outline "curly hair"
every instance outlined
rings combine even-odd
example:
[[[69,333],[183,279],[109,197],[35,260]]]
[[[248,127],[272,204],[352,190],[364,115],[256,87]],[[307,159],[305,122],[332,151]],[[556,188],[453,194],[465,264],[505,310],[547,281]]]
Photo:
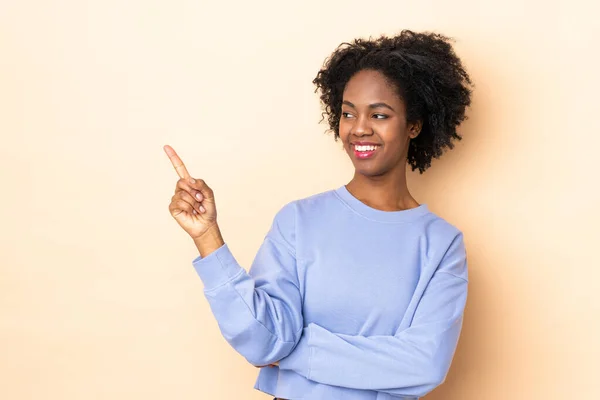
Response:
[[[404,29],[400,34],[390,37],[383,35],[376,39],[356,39],[351,43],[341,43],[324,64],[313,82],[321,92],[320,98],[324,110],[321,121],[327,116],[329,125],[328,131],[334,130],[336,142],[339,137],[339,129],[343,92],[346,84],[355,73],[366,69],[379,71],[393,84],[406,105],[407,122],[412,123],[422,120],[422,128],[420,134],[410,142],[407,159],[413,170],[418,169],[421,174],[430,167],[432,158],[439,158],[446,147],[453,149],[453,139],[463,139],[456,131],[457,126],[466,119],[465,110],[471,104],[472,83],[460,60],[455,53],[450,43],[453,39],[440,34],[429,32],[417,33]]]

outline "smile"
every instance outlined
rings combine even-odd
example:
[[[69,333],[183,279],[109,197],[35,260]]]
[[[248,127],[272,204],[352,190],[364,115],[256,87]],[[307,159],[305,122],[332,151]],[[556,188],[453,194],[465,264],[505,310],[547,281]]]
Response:
[[[376,153],[380,146],[381,145],[372,145],[368,144],[370,145],[352,145],[352,147],[354,151],[355,156],[359,159],[367,159],[373,157]]]

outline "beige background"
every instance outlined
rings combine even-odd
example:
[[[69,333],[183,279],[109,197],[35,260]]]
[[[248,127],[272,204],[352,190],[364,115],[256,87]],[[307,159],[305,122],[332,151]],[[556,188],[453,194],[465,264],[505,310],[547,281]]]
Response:
[[[242,264],[248,267],[276,211],[287,201],[336,187],[350,180],[353,167],[320,121],[319,102],[311,82],[326,56],[341,42],[360,36],[392,34],[403,28],[438,31],[457,38],[455,46],[477,85],[469,120],[460,128],[465,139],[423,175],[411,174],[408,182],[416,198],[465,232],[470,263],[470,292],[463,334],[447,382],[428,396],[430,400],[600,399],[598,360],[600,330],[598,172],[599,125],[598,120],[598,7],[579,1],[562,2],[394,1],[199,2],[195,1],[0,1],[0,174],[2,185],[0,219],[0,399],[269,399],[252,388],[258,371],[231,349],[220,335],[190,261],[197,255],[192,242],[173,220],[167,209],[177,177],[161,147],[169,143],[179,152],[194,176],[203,178],[215,189],[224,236]]]

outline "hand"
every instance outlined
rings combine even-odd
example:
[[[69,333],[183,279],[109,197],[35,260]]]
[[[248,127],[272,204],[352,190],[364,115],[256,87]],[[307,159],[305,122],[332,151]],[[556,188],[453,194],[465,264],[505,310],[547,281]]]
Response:
[[[213,192],[202,179],[193,179],[188,172],[185,166],[177,154],[170,146],[166,145],[164,149],[171,161],[180,178],[176,185],[175,193],[171,200],[169,207],[170,212],[180,226],[195,240],[201,237],[213,227],[216,223],[217,215]]]
[[[256,366],[256,368],[262,368],[267,366],[270,367],[279,366],[279,362],[274,362],[276,363],[266,365],[264,366]]]

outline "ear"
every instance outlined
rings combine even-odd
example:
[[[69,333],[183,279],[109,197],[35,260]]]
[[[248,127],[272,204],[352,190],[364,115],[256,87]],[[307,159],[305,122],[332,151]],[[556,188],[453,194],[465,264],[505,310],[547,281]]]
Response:
[[[409,128],[409,137],[412,139],[416,138],[420,133],[422,129],[422,121],[419,120],[414,123],[411,124]]]

